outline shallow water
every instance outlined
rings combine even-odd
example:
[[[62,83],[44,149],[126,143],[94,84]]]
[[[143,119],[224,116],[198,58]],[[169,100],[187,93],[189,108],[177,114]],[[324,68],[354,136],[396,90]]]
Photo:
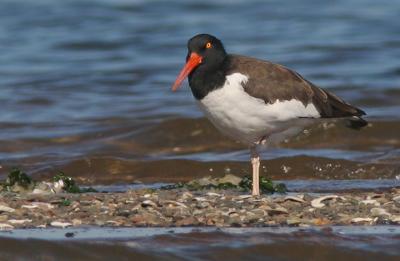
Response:
[[[318,128],[304,139],[294,140],[264,152],[267,174],[277,179],[310,178],[324,179],[333,178],[394,178],[399,175],[400,88],[400,28],[397,23],[400,4],[396,1],[337,1],[330,3],[319,1],[291,1],[289,9],[279,1],[201,1],[167,1],[84,0],[50,1],[2,0],[0,11],[0,101],[2,105],[0,116],[0,175],[5,175],[11,166],[19,166],[36,176],[47,177],[60,170],[79,178],[80,182],[103,184],[138,181],[151,182],[173,182],[211,174],[221,175],[228,170],[242,176],[249,171],[247,149],[223,137],[201,116],[187,87],[176,93],[170,93],[170,87],[182,65],[186,54],[186,40],[198,32],[212,32],[224,41],[228,51],[272,60],[293,68],[318,85],[333,91],[347,100],[361,107],[368,113],[372,126],[360,132],[350,131],[338,125],[327,130]],[[307,158],[308,166],[300,167]]]
[[[108,260],[111,258],[115,260],[130,260],[134,258],[144,260],[217,260],[225,259],[234,260],[339,260],[395,260],[400,253],[398,248],[400,231],[398,226],[358,227],[338,227],[317,229],[297,228],[256,228],[252,229],[230,228],[124,228],[118,229],[106,228],[27,230],[16,230],[12,232],[0,232],[1,254],[3,258],[23,260]],[[32,251],[36,253],[32,259]]]
[[[400,2],[387,0],[319,1],[295,1],[282,5],[282,1],[237,0],[233,1],[191,1],[65,0],[0,0],[0,177],[5,176],[12,166],[18,166],[38,178],[48,178],[60,170],[77,179],[80,183],[101,185],[116,184],[103,190],[125,190],[131,182],[142,181],[149,184],[137,184],[129,188],[156,187],[169,182],[184,181],[208,175],[221,176],[227,172],[242,176],[249,173],[248,152],[246,148],[222,136],[201,116],[187,87],[171,94],[170,88],[185,59],[187,39],[197,33],[210,32],[222,39],[228,51],[275,61],[294,69],[316,84],[330,90],[366,111],[371,125],[361,131],[349,131],[340,123],[315,125],[306,133],[263,152],[263,173],[275,179],[284,181],[291,191],[327,192],[342,189],[382,189],[399,186],[400,170],[400,28],[398,24]],[[37,260],[154,260],[245,260],[339,260],[394,260],[399,253],[399,232],[397,227],[383,227],[374,232],[370,229],[347,227],[312,231],[291,230],[245,231],[186,230],[173,233],[152,234],[151,230],[113,230],[99,229],[96,236],[83,238],[94,230],[19,231],[0,233],[14,238],[0,238],[0,258],[12,260],[32,260],[32,252]]]
[[[349,180],[303,180],[298,179],[294,180],[273,180],[277,183],[284,183],[289,193],[296,192],[321,193],[338,192],[365,191],[375,191],[379,192],[386,191],[393,188],[400,188],[400,180],[396,179],[382,179],[378,180],[374,179],[364,179],[360,180],[355,179]],[[151,183],[147,184],[141,183],[135,183],[131,184],[121,184],[99,185],[90,186],[100,192],[125,192],[129,190],[150,189],[161,189],[169,185],[174,185],[174,183]]]

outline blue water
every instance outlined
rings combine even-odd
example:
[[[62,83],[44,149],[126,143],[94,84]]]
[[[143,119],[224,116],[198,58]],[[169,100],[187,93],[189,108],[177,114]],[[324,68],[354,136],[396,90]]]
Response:
[[[397,260],[400,253],[398,245],[399,226],[358,227],[346,226],[334,226],[330,228],[270,228],[194,228],[190,227],[182,228],[89,228],[49,229],[45,230],[35,229],[16,230],[12,232],[0,232],[0,241],[4,247],[0,252],[5,259],[10,260],[111,260],[216,260],[226,259],[231,260],[376,260]],[[31,256],[34,250],[36,255]]]
[[[29,170],[40,170],[49,166],[63,168],[75,160],[97,156],[121,160],[142,159],[160,160],[177,157],[175,152],[165,148],[175,146],[176,142],[164,143],[169,136],[181,134],[188,125],[174,124],[163,137],[150,131],[147,136],[137,136],[150,128],[157,129],[158,124],[172,119],[195,118],[201,117],[188,88],[182,88],[178,93],[171,93],[170,88],[185,59],[187,40],[195,34],[207,32],[220,37],[228,51],[275,61],[294,69],[316,84],[326,88],[365,110],[372,121],[399,121],[400,100],[400,28],[398,20],[400,2],[387,0],[319,1],[257,1],[253,0],[217,1],[139,1],[117,0],[0,0],[0,101],[1,105],[0,126],[0,174],[4,174],[11,166],[19,165]],[[381,146],[372,145],[362,149],[347,147],[331,149],[328,144],[321,153],[327,157],[338,158],[337,151],[344,151],[343,158],[350,158],[361,149],[369,158],[370,150],[377,154],[386,154],[399,145],[388,128],[388,141]],[[216,150],[218,154],[212,154],[213,160],[242,160],[243,156],[234,145],[221,148],[212,145],[202,150],[193,149],[187,153],[192,160],[206,161],[210,158],[208,152]],[[299,154],[314,155],[321,151],[290,151],[286,157]],[[141,144],[144,139],[154,141],[151,149]],[[345,154],[349,148],[356,151]],[[193,143],[189,138],[188,146]],[[184,159],[186,153],[180,153]]]
[[[228,51],[278,62],[296,70],[317,85],[324,87],[365,110],[373,124],[371,128],[357,133],[328,131],[306,145],[302,143],[290,148],[271,150],[263,153],[266,159],[278,159],[274,164],[286,164],[287,158],[303,164],[304,158],[295,159],[300,155],[308,155],[311,166],[304,172],[314,170],[321,158],[330,160],[347,159],[346,166],[361,167],[363,171],[353,171],[344,177],[367,178],[393,178],[399,175],[400,87],[400,1],[387,0],[285,1],[228,0],[176,1],[113,0],[0,0],[0,176],[5,175],[12,166],[20,166],[31,174],[52,174],[63,169],[67,174],[100,183],[105,180],[123,183],[130,174],[134,181],[139,174],[163,182],[168,173],[162,162],[172,160],[173,173],[182,169],[182,175],[206,174],[212,163],[247,161],[244,148],[222,138],[202,120],[189,120],[201,117],[188,88],[182,88],[178,93],[171,93],[170,88],[184,61],[186,54],[186,40],[198,33],[211,33],[221,39]],[[138,258],[174,260],[183,259],[189,260],[254,259],[306,260],[312,258],[316,260],[394,260],[398,254],[398,235],[339,235],[334,230],[333,234],[284,234],[273,237],[269,234],[247,234],[234,236],[217,232],[146,238],[138,240],[99,242],[71,242],[1,239],[3,256],[32,261],[32,253],[49,260],[93,260]],[[356,187],[354,183],[343,181],[335,183],[316,182],[322,189],[349,184],[349,189]],[[390,184],[393,179],[375,183],[371,180],[356,182],[360,187]],[[308,188],[311,184],[300,180],[291,182],[292,188]],[[341,171],[326,172],[340,178],[342,170],[336,160],[333,166]],[[194,165],[186,172],[186,163],[200,161],[204,169]]]

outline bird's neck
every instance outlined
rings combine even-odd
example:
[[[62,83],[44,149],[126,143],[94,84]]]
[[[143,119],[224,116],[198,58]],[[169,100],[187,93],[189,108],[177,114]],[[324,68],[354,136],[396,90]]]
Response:
[[[221,65],[213,68],[207,67],[199,67],[189,75],[189,84],[192,91],[194,97],[198,100],[202,99],[210,92],[214,90],[222,87],[225,81],[225,67],[223,62]]]

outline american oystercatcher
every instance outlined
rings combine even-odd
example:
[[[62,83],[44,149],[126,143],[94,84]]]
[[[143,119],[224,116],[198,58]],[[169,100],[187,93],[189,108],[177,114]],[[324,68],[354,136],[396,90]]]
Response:
[[[246,144],[250,147],[253,178],[252,195],[259,195],[259,177],[260,159],[257,149],[258,145],[271,141],[277,142],[299,133],[308,125],[321,118],[348,118],[349,127],[360,128],[368,124],[361,117],[365,112],[347,103],[333,94],[316,86],[302,77],[300,74],[281,65],[266,61],[234,54],[227,54],[223,45],[220,40],[210,34],[200,34],[195,36],[188,41],[188,52],[185,65],[173,85],[172,90],[176,91],[188,75],[190,88],[199,106],[211,122],[223,133],[234,139]]]

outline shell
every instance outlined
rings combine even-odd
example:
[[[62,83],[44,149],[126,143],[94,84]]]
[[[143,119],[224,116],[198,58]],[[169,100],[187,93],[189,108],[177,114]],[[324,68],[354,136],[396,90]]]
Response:
[[[317,208],[321,208],[325,206],[325,204],[321,202],[327,200],[329,200],[339,198],[345,199],[336,195],[326,195],[328,196],[323,196],[315,199],[311,201],[311,203],[312,207]]]

